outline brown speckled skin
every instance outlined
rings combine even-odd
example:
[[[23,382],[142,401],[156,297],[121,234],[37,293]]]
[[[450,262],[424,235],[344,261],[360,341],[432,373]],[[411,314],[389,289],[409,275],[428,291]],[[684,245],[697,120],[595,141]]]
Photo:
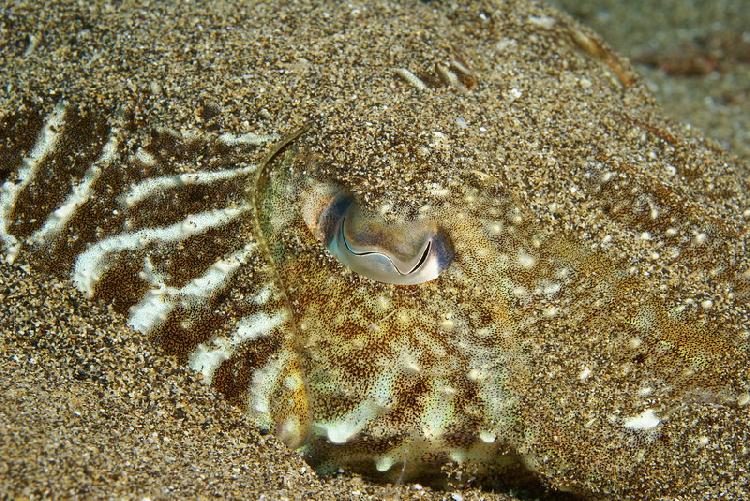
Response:
[[[182,303],[152,334],[167,350],[186,362],[199,344],[232,333],[241,317],[284,312],[284,325],[239,349],[213,374],[212,383],[260,425],[272,428],[323,468],[389,469],[388,478],[429,473],[450,460],[482,474],[522,465],[554,488],[593,495],[634,496],[701,492],[708,476],[735,494],[747,487],[749,259],[745,247],[749,204],[747,167],[698,137],[661,119],[634,73],[593,35],[558,14],[525,2],[482,2],[458,9],[439,3],[408,5],[375,2],[353,6],[296,4],[277,11],[265,5],[170,11],[169,30],[158,36],[159,20],[92,6],[84,13],[64,4],[55,11],[60,20],[77,11],[69,26],[56,25],[29,57],[7,45],[3,56],[17,68],[2,94],[3,179],[11,178],[48,108],[63,97],[72,104],[57,155],[74,161],[48,159],[41,169],[61,173],[61,182],[48,175],[31,184],[14,208],[10,232],[21,239],[34,232],[91,160],[87,148],[96,149],[114,124],[123,130],[120,159],[95,188],[96,195],[67,226],[65,239],[32,250],[35,263],[65,269],[90,244],[125,230],[172,224],[197,211],[251,203],[247,216],[179,244],[155,245],[118,257],[95,290],[126,313],[150,287],[139,273],[146,256],[179,288],[221,257],[250,242],[255,251],[222,291],[204,302]],[[413,286],[386,285],[352,274],[331,257],[305,223],[303,201],[322,182],[333,182],[351,191],[362,206],[390,224],[423,219],[441,224],[456,250],[454,263],[436,280]],[[260,166],[256,173],[224,183],[167,191],[119,214],[112,211],[126,187],[142,179],[176,173],[233,168],[250,163]],[[289,134],[305,124],[306,130],[285,143],[230,148],[219,140],[223,131]],[[268,411],[258,411],[258,373],[276,365]],[[88,57],[98,42],[109,52],[76,74],[70,61]],[[648,409],[659,419],[644,429],[627,425]],[[419,90],[393,72],[406,68],[425,84]],[[275,292],[261,306],[249,300],[268,284]],[[53,100],[33,101],[38,86],[56,90]],[[69,41],[68,32],[98,40],[87,45]],[[178,84],[161,79],[164,70],[184,77]],[[30,13],[19,7],[17,24],[28,26]],[[153,156],[153,165],[139,160],[139,148]],[[447,67],[459,76],[458,84],[444,77]],[[186,43],[196,52],[190,57],[180,56]]]

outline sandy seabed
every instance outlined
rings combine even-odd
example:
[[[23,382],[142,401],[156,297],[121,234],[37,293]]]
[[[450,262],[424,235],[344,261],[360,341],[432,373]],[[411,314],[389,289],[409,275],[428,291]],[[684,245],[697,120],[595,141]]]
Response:
[[[125,327],[125,319],[98,303],[87,300],[67,284],[29,271],[27,266],[1,264],[0,269],[0,323],[3,327],[0,348],[0,458],[0,492],[10,498],[154,499],[163,498],[328,499],[450,499],[452,491],[439,492],[419,485],[377,485],[350,475],[321,480],[301,458],[270,435],[262,436],[248,425],[241,412],[200,382],[196,374],[151,350],[149,339]],[[462,499],[512,499],[506,495],[461,489]]]
[[[0,263],[0,324],[2,328],[0,378],[0,493],[9,498],[204,498],[208,497],[294,499],[512,499],[508,496],[464,486],[439,492],[420,485],[377,485],[349,473],[322,480],[301,458],[270,435],[262,436],[249,425],[241,410],[233,407],[172,358],[162,356],[146,336],[126,328],[126,319],[100,302],[87,300],[65,280],[47,276],[25,263],[23,257],[13,265]],[[146,111],[162,119],[173,117],[176,123],[191,123],[200,114],[196,106],[205,96],[192,95],[190,89],[203,84],[200,72],[179,74],[183,85],[151,78],[146,67],[137,85],[150,81],[154,108]],[[229,94],[228,112],[220,125],[232,130],[243,129],[241,109],[243,85],[232,83],[237,94]],[[283,102],[274,109],[275,97],[259,96],[257,108],[276,113],[277,125],[294,115],[298,102]],[[65,16],[51,9],[48,20],[49,38],[66,39]],[[101,102],[115,103],[121,90],[107,85],[115,79],[110,73],[101,76]],[[27,43],[25,20],[4,34],[11,50],[14,43]],[[34,85],[49,79],[65,80],[54,72],[55,64],[49,63]],[[49,53],[49,61],[70,57],[65,46]],[[31,89],[41,95],[65,86],[57,80],[50,88]],[[220,68],[206,72],[206,79],[217,78]],[[75,25],[84,42],[88,28]],[[22,1],[14,7],[20,12],[27,11]],[[139,25],[132,19],[124,21],[128,28]],[[175,40],[172,46],[178,47],[185,40]],[[289,66],[290,74],[301,69]],[[76,17],[70,24],[81,23]]]

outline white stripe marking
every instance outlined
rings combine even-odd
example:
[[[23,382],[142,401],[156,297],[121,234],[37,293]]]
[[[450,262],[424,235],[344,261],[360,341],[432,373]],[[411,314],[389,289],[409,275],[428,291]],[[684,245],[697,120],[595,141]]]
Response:
[[[251,254],[255,244],[248,244],[242,249],[235,252],[227,258],[218,260],[206,269],[202,275],[194,279],[181,288],[167,286],[159,275],[153,271],[148,260],[143,272],[150,278],[154,287],[145,293],[141,301],[130,309],[129,325],[134,329],[143,333],[147,333],[162,324],[179,302],[204,302],[224,287],[236,270],[244,263]]]
[[[16,182],[6,181],[0,189],[0,238],[4,243],[6,252],[5,260],[12,264],[15,260],[22,244],[14,236],[9,234],[10,220],[18,195],[25,189],[36,175],[43,161],[56,147],[64,121],[65,113],[65,104],[60,102],[47,117],[44,125],[33,148],[23,160],[22,166],[18,170]]]
[[[135,158],[139,161],[145,165],[152,166],[156,164],[156,160],[152,154],[146,150],[142,148],[138,148],[135,154]]]
[[[247,133],[238,135],[227,132],[228,133],[221,134],[218,138],[221,142],[228,146],[251,145],[260,145],[280,139],[277,134],[263,135],[259,135],[252,133]]]
[[[449,425],[454,411],[454,404],[453,399],[450,395],[446,395],[444,391],[445,387],[449,386],[447,382],[438,380],[433,382],[432,389],[427,401],[428,402],[421,414],[420,418],[421,430],[425,438],[430,441],[436,440],[442,437]]]
[[[257,424],[261,426],[266,426],[270,424],[270,398],[274,390],[277,386],[282,372],[291,357],[290,353],[286,351],[281,351],[277,357],[272,357],[263,367],[256,370],[253,374],[252,383],[250,389],[250,410],[254,411]]]
[[[389,401],[393,394],[393,389],[398,372],[397,366],[389,371],[381,373],[368,394],[366,399],[353,410],[338,418],[327,422],[315,423],[314,427],[325,434],[331,443],[344,444],[361,431],[374,419],[386,411]]]
[[[254,304],[261,305],[266,304],[271,297],[272,293],[271,285],[267,284],[254,296],[252,300]]]
[[[629,417],[624,420],[623,425],[626,428],[634,430],[647,430],[655,428],[661,423],[661,419],[656,414],[653,409],[647,409],[635,416]]]
[[[282,311],[270,316],[264,313],[255,314],[240,320],[236,330],[231,338],[221,337],[216,337],[207,343],[200,343],[189,357],[189,367],[197,372],[202,372],[205,384],[210,384],[214,373],[218,367],[234,353],[239,346],[248,341],[267,336],[278,326],[286,320],[286,313]]]
[[[94,292],[94,287],[108,267],[107,256],[112,253],[123,251],[142,249],[154,241],[171,242],[184,240],[192,236],[203,233],[212,228],[222,226],[232,221],[249,209],[248,204],[234,208],[227,208],[207,211],[191,215],[179,222],[168,226],[155,228],[147,228],[136,232],[119,234],[105,239],[91,246],[83,253],[79,255],[74,266],[72,280],[80,291],[92,296]]]
[[[224,170],[212,172],[203,171],[191,173],[151,178],[132,186],[127,193],[121,199],[124,206],[131,207],[149,197],[155,192],[190,185],[209,184],[214,182],[244,175],[253,172],[256,168],[255,164],[240,168]]]
[[[236,332],[232,339],[232,344],[238,346],[247,341],[251,341],[269,335],[271,331],[285,320],[285,316],[282,311],[272,316],[262,312],[241,319]]]
[[[54,211],[47,219],[43,227],[36,231],[31,238],[32,242],[41,243],[55,237],[62,231],[77,209],[88,201],[92,193],[92,186],[98,179],[104,167],[110,164],[116,159],[118,143],[117,135],[119,131],[113,129],[107,142],[104,146],[100,156],[88,169],[79,183],[73,187],[63,204]]]
[[[228,338],[218,338],[212,341],[212,348],[203,343],[199,344],[197,348],[190,354],[188,363],[189,367],[196,372],[200,372],[203,376],[203,383],[210,385],[215,371],[222,363],[230,357],[232,352],[228,344]]]

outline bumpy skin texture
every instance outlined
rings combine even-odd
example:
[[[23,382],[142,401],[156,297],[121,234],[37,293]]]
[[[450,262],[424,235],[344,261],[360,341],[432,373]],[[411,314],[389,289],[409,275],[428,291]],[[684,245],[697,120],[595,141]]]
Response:
[[[326,472],[343,465],[387,479],[433,474],[452,462],[474,474],[506,478],[526,469],[556,489],[606,496],[701,495],[718,486],[737,494],[747,487],[748,379],[750,265],[745,246],[750,205],[746,167],[700,139],[659,119],[630,69],[589,32],[557,14],[524,2],[483,2],[459,9],[441,3],[405,5],[376,2],[345,8],[338,4],[232,9],[169,11],[172,31],[154,39],[144,27],[163,18],[140,19],[102,9],[58,6],[60,24],[49,29],[40,50],[19,40],[5,48],[2,130],[0,220],[6,260],[22,259],[72,276],[78,287],[128,313],[132,327],[150,333],[165,350],[183,360],[232,401],[247,409],[248,422],[273,431]],[[438,224],[452,244],[454,259],[437,279],[409,286],[380,283],[352,272],[330,255],[318,229],[318,217],[339,189],[346,190],[386,228]],[[81,74],[71,73],[70,62],[92,55],[68,35],[88,36],[93,29],[108,57],[93,58]],[[188,44],[203,67],[220,69],[194,78],[180,48]],[[34,15],[19,8],[7,37],[23,31]],[[159,70],[188,76],[178,85],[160,81]],[[39,103],[35,89],[42,85],[59,99]],[[198,13],[206,29],[186,29]],[[50,57],[38,55],[51,47],[60,48]]]

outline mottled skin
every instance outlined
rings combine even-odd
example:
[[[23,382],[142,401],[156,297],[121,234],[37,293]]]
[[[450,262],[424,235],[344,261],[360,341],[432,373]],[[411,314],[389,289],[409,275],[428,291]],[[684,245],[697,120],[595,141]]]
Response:
[[[739,354],[731,343],[735,335],[702,322],[687,322],[683,315],[667,311],[662,300],[649,291],[648,283],[602,252],[591,251],[564,232],[542,227],[522,204],[503,188],[497,177],[477,171],[466,173],[462,188],[420,199],[421,206],[392,206],[382,220],[403,223],[407,214],[416,214],[426,225],[438,220],[455,245],[456,259],[437,280],[412,286],[384,284],[353,274],[321,249],[321,243],[304,221],[306,197],[323,195],[323,205],[330,199],[319,176],[336,179],[345,175],[319,165],[325,161],[304,153],[304,136],[267,165],[268,179],[262,178],[256,193],[263,237],[280,278],[296,329],[292,336],[309,405],[293,426],[288,426],[288,408],[281,406],[273,416],[290,443],[306,443],[305,450],[317,461],[326,461],[335,466],[344,460],[366,471],[374,466],[399,464],[396,475],[420,473],[427,465],[452,461],[471,464],[476,472],[514,462],[513,440],[522,424],[518,422],[519,389],[533,364],[523,340],[529,333],[564,328],[570,336],[596,336],[623,347],[622,364],[635,357],[652,378],[665,382],[678,401],[691,392],[706,392],[712,400],[734,399],[720,371]],[[533,469],[537,457],[518,457]],[[398,191],[397,181],[384,192]]]
[[[594,496],[705,495],[705,479],[739,493],[747,481],[750,260],[745,245],[750,207],[746,167],[696,136],[660,119],[631,69],[588,31],[544,8],[524,2],[487,2],[466,6],[371,3],[354,6],[294,4],[279,12],[264,4],[219,15],[204,6],[166,13],[178,19],[163,39],[138,31],[143,24],[105,12],[85,12],[72,19],[98,19],[111,57],[92,60],[79,77],[67,63],[89,55],[87,45],[71,42],[66,28],[52,29],[42,47],[63,47],[51,58],[11,56],[20,77],[2,70],[22,95],[5,90],[0,134],[3,181],[19,177],[54,102],[37,103],[33,82],[40,80],[68,100],[58,143],[39,163],[39,172],[8,206],[6,233],[24,245],[20,257],[56,271],[74,268],[80,290],[111,302],[168,352],[186,362],[229,399],[247,410],[250,423],[272,431],[326,472],[342,466],[391,480],[434,475],[451,463],[494,482],[533,473],[550,487]],[[317,230],[318,214],[330,200],[332,186],[349,191],[382,232],[384,251],[399,245],[389,228],[441,227],[455,251],[454,259],[436,280],[405,286],[381,283],[351,272],[331,255]],[[103,166],[88,198],[53,239],[32,238],[84,174],[112,135],[119,137],[115,159]],[[174,183],[128,205],[125,194],[140,183],[196,171],[212,181]],[[192,236],[187,215],[228,208],[233,215]],[[80,273],[80,258],[103,242],[101,275]],[[137,317],[143,303],[171,306],[161,317]],[[186,79],[161,89],[162,67]],[[243,143],[222,133],[264,133]],[[192,60],[221,71],[195,72]],[[184,28],[200,17],[206,30]],[[131,238],[157,228],[161,237]],[[182,57],[186,44],[194,50],[193,58]]]

